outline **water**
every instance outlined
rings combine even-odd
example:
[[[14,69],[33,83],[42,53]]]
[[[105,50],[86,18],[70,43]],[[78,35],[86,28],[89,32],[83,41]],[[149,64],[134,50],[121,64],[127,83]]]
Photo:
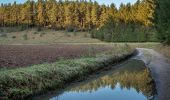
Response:
[[[77,83],[74,84],[61,91],[52,93],[48,93],[48,94],[36,97],[36,99],[46,100],[50,99],[51,100],[149,100],[153,99],[156,92],[155,91],[154,83],[150,75],[149,71],[145,66],[143,62],[136,60],[131,60],[119,66],[113,66],[117,68],[106,72],[104,72],[96,76],[91,77],[87,80],[83,82]]]

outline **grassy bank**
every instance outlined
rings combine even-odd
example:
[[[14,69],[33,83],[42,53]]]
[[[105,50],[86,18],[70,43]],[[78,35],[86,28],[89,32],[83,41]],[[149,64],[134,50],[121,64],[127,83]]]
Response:
[[[19,99],[34,95],[40,93],[50,90],[62,88],[67,84],[77,79],[80,79],[86,76],[91,73],[108,66],[109,64],[116,63],[120,62],[120,61],[125,59],[133,53],[134,49],[131,48],[127,45],[122,45],[120,46],[115,46],[117,47],[112,50],[92,57],[86,57],[71,59],[66,59],[68,60],[63,59],[57,61],[53,63],[48,63],[30,66],[30,67],[23,68],[9,69],[5,69],[0,71],[0,99],[11,99],[9,98],[15,99]]]

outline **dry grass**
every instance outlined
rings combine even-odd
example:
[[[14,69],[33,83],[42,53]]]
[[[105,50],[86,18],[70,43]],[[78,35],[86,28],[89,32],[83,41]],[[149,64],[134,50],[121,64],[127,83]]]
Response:
[[[156,51],[160,52],[161,53],[167,57],[169,57],[170,59],[170,46],[166,46],[161,45],[157,46]]]
[[[4,33],[7,34],[7,37],[0,37],[0,44],[48,44],[65,43],[98,43],[102,41],[95,39],[93,39],[91,38],[89,33],[87,32],[75,32],[77,33],[71,32],[60,31],[46,30],[48,29],[39,32],[35,29],[29,29],[31,30],[20,31],[22,32],[18,32]],[[27,34],[27,39],[25,39],[25,37]],[[12,37],[17,37],[15,38]]]

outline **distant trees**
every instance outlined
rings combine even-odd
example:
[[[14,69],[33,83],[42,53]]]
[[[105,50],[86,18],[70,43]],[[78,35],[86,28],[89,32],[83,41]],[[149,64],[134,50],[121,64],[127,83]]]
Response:
[[[102,27],[108,16],[109,12],[108,11],[113,8],[108,7],[110,6],[100,5],[96,2],[89,1],[89,2],[82,0],[78,1],[66,1],[58,0],[60,1],[52,0],[37,0],[36,2],[31,0],[27,0],[26,2],[22,4],[18,4],[15,2],[12,4],[1,4],[0,9],[0,26],[28,26],[51,27],[51,28],[60,29],[67,29],[72,28],[78,30],[90,30],[93,28]]]
[[[64,0],[66,1],[58,0],[60,1],[54,0],[40,0],[36,1],[28,0],[23,4],[18,4],[15,2],[12,4],[1,4],[0,9],[0,26],[25,26],[29,27],[30,26],[47,27],[59,30],[61,29],[65,29],[69,31],[86,30],[91,31],[89,30],[95,29],[92,33],[92,37],[97,38],[108,41],[146,41],[150,40],[151,41],[155,41],[155,39],[149,40],[154,34],[154,13],[156,5],[155,0],[139,0],[134,4],[122,4],[118,10],[113,3],[109,6],[103,5],[99,5],[95,0],[95,2],[83,0],[72,1]],[[163,16],[158,16],[160,20],[158,22],[157,27],[159,27],[160,34],[166,33],[165,32],[160,24],[163,24],[164,22],[168,22],[168,20],[164,20]],[[168,7],[164,8],[164,6],[160,6],[159,9],[160,9],[159,14],[164,9],[166,9],[163,14],[165,18],[165,14],[169,12]],[[162,41],[166,37],[170,37],[166,35],[159,37]],[[163,5],[163,2],[164,1],[159,2]],[[128,40],[127,37],[131,37]],[[167,25],[165,28],[168,29]]]
[[[102,40],[110,42],[142,42],[153,41],[157,41],[157,39],[155,37],[155,33],[154,24],[153,19],[154,21],[155,6],[156,8],[155,1],[153,0],[139,0],[134,4],[133,5],[129,3],[125,5],[126,4],[121,4],[119,9],[115,9],[113,4],[108,8],[111,10],[109,14],[111,15],[109,16],[108,16],[106,21],[104,25],[102,25],[102,27],[96,30],[96,29],[91,32],[92,33],[92,37]]]
[[[168,44],[170,44],[170,4],[169,0],[157,0],[156,5],[157,3],[156,12],[156,20],[155,18],[156,23],[156,27],[158,32],[157,31],[158,35],[158,39],[162,42]]]

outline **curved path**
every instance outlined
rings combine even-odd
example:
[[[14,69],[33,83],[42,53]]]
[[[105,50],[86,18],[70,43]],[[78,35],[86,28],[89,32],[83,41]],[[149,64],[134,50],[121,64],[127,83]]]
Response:
[[[149,67],[151,71],[151,74],[154,80],[155,80],[157,92],[157,97],[156,95],[155,100],[170,100],[170,63],[169,59],[165,57],[159,53],[153,50],[153,49],[137,48],[137,51],[140,53],[133,59],[138,59],[144,61],[147,67]]]

